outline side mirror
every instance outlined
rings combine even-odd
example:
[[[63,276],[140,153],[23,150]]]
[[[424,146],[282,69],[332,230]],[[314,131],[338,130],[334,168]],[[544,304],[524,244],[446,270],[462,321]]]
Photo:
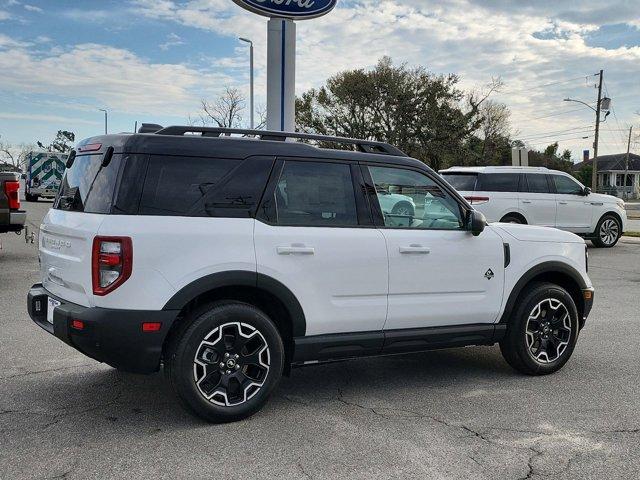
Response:
[[[585,187],[583,190],[583,194],[584,196],[588,196],[592,191],[590,187]]]
[[[485,216],[480,212],[475,210],[471,210],[468,217],[467,230],[471,232],[475,236],[479,236],[484,230],[487,223]]]

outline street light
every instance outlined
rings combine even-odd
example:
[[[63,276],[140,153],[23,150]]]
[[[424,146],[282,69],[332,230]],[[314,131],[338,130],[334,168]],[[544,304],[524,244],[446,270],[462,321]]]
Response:
[[[250,47],[250,128],[253,129],[254,127],[254,63],[253,42],[246,38],[240,37],[239,40],[243,42],[248,43]]]
[[[105,135],[109,134],[108,133],[108,111],[105,109],[101,109],[101,108],[97,110],[104,112],[104,123]]]

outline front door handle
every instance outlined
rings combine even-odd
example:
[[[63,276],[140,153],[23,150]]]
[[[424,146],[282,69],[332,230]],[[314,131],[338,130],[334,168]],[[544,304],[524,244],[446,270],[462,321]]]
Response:
[[[430,249],[421,245],[417,244],[412,244],[408,246],[400,246],[398,251],[402,254],[428,254],[430,253]]]
[[[565,201],[559,201],[558,203],[561,205],[566,205],[569,203]]]
[[[277,253],[280,255],[312,255],[315,253],[315,249],[312,247],[308,247],[303,244],[294,244],[287,246],[277,246]]]
[[[529,200],[522,200],[522,203],[526,204],[530,204],[533,202]]]

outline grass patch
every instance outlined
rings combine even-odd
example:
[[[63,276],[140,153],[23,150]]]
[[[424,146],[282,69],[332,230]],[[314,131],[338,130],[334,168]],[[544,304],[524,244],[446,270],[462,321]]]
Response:
[[[626,232],[625,231],[624,236],[635,237],[640,238],[640,232],[630,231],[632,232]]]

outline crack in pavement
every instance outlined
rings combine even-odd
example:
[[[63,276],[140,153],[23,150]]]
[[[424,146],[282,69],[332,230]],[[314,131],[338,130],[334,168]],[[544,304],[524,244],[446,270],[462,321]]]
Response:
[[[5,380],[39,374],[44,373],[67,370],[77,368],[87,367],[95,364],[80,364],[80,365],[60,367],[49,369],[33,371],[29,371],[18,373],[3,377],[0,377],[0,381]]]

